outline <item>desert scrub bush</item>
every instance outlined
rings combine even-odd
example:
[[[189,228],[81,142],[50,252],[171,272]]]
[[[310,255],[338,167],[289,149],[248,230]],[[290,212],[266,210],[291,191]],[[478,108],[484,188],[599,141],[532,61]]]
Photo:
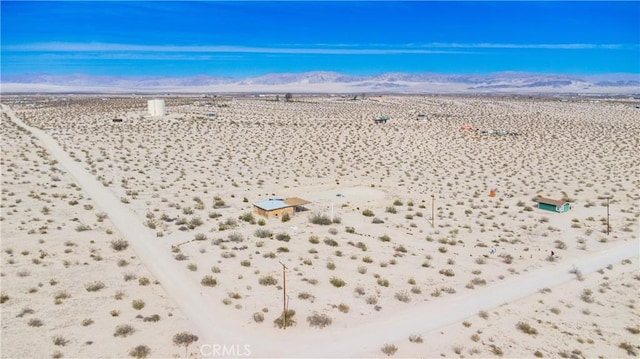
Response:
[[[378,301],[378,299],[375,295],[371,295],[366,297],[365,302],[370,305],[376,305]]]
[[[277,283],[277,279],[270,275],[266,276],[262,276],[260,279],[259,277],[259,284],[265,286],[269,286],[276,285]]]
[[[31,318],[27,323],[29,326],[34,327],[41,327],[43,324],[42,320],[35,318]]]
[[[291,238],[289,234],[285,232],[281,232],[276,235],[276,240],[281,241],[288,242],[290,239]]]
[[[315,296],[307,292],[302,292],[298,294],[298,299],[306,300],[310,300],[310,302],[313,302],[315,300]]]
[[[396,353],[398,348],[397,347],[396,345],[389,344],[385,344],[381,349],[382,353],[383,353],[387,356],[391,356],[395,354]]]
[[[141,286],[146,286],[150,284],[150,280],[146,277],[142,277],[138,279],[138,284]]]
[[[128,324],[121,324],[116,327],[114,333],[114,337],[126,337],[133,334],[135,332],[135,328],[132,326]]]
[[[381,219],[377,217],[374,217],[372,221],[373,224],[381,224],[385,222]]]
[[[254,236],[260,238],[268,238],[272,236],[272,232],[267,229],[258,229],[254,232]]]
[[[337,306],[337,307],[340,312],[344,313],[348,313],[350,309],[350,307],[346,304],[342,303]]]
[[[88,326],[94,323],[94,320],[90,318],[86,318],[82,320],[81,325],[86,327],[87,326]]]
[[[130,350],[129,352],[129,356],[138,359],[143,359],[147,357],[151,352],[151,350],[148,346],[144,345],[138,345]]]
[[[574,266],[569,272],[570,273],[575,275],[577,280],[579,281],[583,281],[584,279],[584,277],[582,273],[578,268]]]
[[[204,241],[208,238],[207,237],[204,233],[198,233],[194,235],[194,240],[197,241]]]
[[[255,219],[254,215],[250,212],[247,212],[239,216],[239,219],[245,222],[251,223],[251,224],[255,223]]]
[[[346,232],[351,234],[355,233],[355,229],[354,227],[346,226],[345,229]]]
[[[289,327],[293,326],[297,323],[296,322],[294,318],[295,314],[295,310],[289,309],[285,311],[287,312],[282,312],[280,316],[274,320],[274,326],[275,326],[281,329],[285,327]]]
[[[218,283],[217,284],[217,279],[210,275],[205,275],[201,280],[201,285],[208,287],[215,287]]]
[[[137,299],[132,301],[132,307],[137,310],[141,310],[145,306],[145,302],[143,300]]]
[[[91,227],[88,225],[81,224],[77,226],[76,226],[75,230],[78,232],[81,232],[91,230]]]
[[[241,233],[236,232],[229,234],[228,237],[227,237],[230,242],[238,243],[244,241],[244,238]]]
[[[143,320],[145,322],[156,322],[160,321],[160,316],[157,314],[152,314],[154,315],[144,317]]]
[[[482,310],[483,311],[479,311],[478,315],[483,319],[488,319],[489,315],[490,314],[486,311]]]
[[[264,320],[264,314],[260,312],[255,312],[252,317],[255,322],[258,323],[262,323]]]
[[[388,287],[390,283],[389,284],[389,280],[382,278],[378,278],[377,280],[377,284],[384,287]]]
[[[581,299],[587,303],[592,303],[594,302],[594,298],[592,297],[593,291],[589,289],[585,288],[582,292],[581,297]]]
[[[446,253],[448,251],[446,247],[442,246],[438,248],[439,252],[444,253]]]
[[[636,335],[639,334],[640,334],[640,326],[635,326],[637,327],[626,327],[625,329],[631,333]]]
[[[371,210],[367,209],[365,209],[362,213],[364,216],[369,217],[373,217],[374,215],[374,214]]]
[[[89,283],[85,285],[85,289],[89,292],[95,292],[100,290],[104,288],[105,286],[103,282],[99,281],[94,281],[96,282]]]
[[[25,308],[22,309],[20,313],[16,315],[16,318],[21,318],[25,316],[23,315],[29,314],[33,314],[35,311],[33,309],[25,307]]]
[[[338,242],[333,239],[329,238],[325,238],[323,241],[325,244],[333,247],[338,246]]]
[[[332,221],[330,217],[325,214],[317,213],[315,213],[310,216],[309,221],[314,224],[323,225],[328,225],[332,224]]]
[[[121,239],[117,239],[119,240],[112,240],[111,243],[111,248],[116,251],[121,251],[127,249],[128,245],[128,241]]]
[[[188,347],[194,342],[198,341],[199,337],[189,332],[184,331],[186,332],[181,332],[174,335],[173,340],[173,344],[177,346],[184,346],[185,348],[185,358],[188,358]]]
[[[334,270],[336,267],[335,263],[331,262],[327,262],[326,267],[330,270]]]
[[[391,239],[389,235],[385,234],[377,238],[383,242],[389,242]]]
[[[64,346],[68,344],[69,342],[67,339],[60,335],[56,335],[52,337],[53,343],[54,345],[59,346]]]
[[[414,334],[409,336],[409,341],[412,343],[423,343],[423,339],[421,335],[417,334],[418,335]]]
[[[634,346],[631,343],[627,342],[621,342],[618,347],[626,351],[627,354],[631,356],[637,356],[637,353]]]
[[[197,271],[198,268],[196,264],[194,263],[189,263],[187,266],[187,268],[191,271]]]
[[[538,333],[537,329],[536,329],[527,323],[522,321],[521,321],[516,324],[516,328],[525,334],[534,335],[538,334]]]
[[[502,349],[501,348],[494,345],[491,345],[492,348],[491,351],[494,355],[498,356],[502,356],[504,353]]]
[[[399,291],[401,292],[396,292],[394,297],[398,300],[402,302],[407,303],[411,301],[410,295],[405,291]]]
[[[331,277],[330,282],[333,286],[338,288],[342,287],[346,285],[346,282],[343,280],[339,278],[334,276],[335,277]]]
[[[248,267],[252,266],[251,265],[251,262],[248,260],[243,260],[240,262],[241,266]]]
[[[456,276],[452,269],[448,268],[449,269],[441,269],[439,272],[439,273],[448,277]]]
[[[393,214],[396,214],[397,212],[397,210],[395,206],[388,206],[387,208],[386,206],[385,212]]]
[[[313,314],[307,317],[307,321],[311,327],[316,327],[323,328],[332,324],[332,320],[330,317],[323,313],[321,314],[317,312],[314,312]]]

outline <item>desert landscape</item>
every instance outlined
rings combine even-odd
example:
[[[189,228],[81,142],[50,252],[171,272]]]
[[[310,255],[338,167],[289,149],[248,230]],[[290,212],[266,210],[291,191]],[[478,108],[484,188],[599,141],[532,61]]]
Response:
[[[370,95],[276,95],[158,96],[166,101],[166,116],[149,116],[146,95],[23,95],[2,96],[1,306],[2,310],[2,357],[406,357],[497,357],[604,358],[637,356],[640,351],[640,271],[639,267],[640,167],[640,103],[639,99],[536,96]],[[309,201],[301,212],[266,219],[254,211],[254,203],[293,196]],[[539,196],[570,204],[570,210],[562,214],[536,207]]]

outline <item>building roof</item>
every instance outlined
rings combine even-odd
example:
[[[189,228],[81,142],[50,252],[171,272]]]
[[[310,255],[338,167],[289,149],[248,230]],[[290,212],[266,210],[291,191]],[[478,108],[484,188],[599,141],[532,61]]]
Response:
[[[285,208],[291,206],[287,204],[281,199],[270,199],[268,200],[255,203],[253,205],[267,211]]]
[[[311,202],[305,200],[297,197],[291,197],[286,199],[276,198],[272,198],[268,200],[255,203],[253,205],[264,210],[268,211],[290,207],[303,205]]]
[[[291,197],[284,200],[285,203],[290,206],[298,206],[308,204],[312,202],[305,200],[298,197]]]
[[[539,197],[536,197],[535,201],[539,203],[543,203],[557,206],[561,206],[568,202],[567,201],[550,199],[548,198],[537,196]]]

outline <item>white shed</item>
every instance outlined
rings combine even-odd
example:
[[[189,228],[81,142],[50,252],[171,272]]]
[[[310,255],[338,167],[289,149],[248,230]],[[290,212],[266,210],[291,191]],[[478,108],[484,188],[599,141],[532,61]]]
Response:
[[[165,114],[165,104],[164,100],[160,99],[154,99],[148,101],[148,111],[151,116],[164,116]]]

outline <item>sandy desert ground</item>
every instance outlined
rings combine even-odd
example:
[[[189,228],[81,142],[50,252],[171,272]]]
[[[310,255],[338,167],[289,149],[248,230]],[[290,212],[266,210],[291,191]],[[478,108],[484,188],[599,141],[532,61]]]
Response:
[[[148,117],[144,96],[4,96],[2,126],[2,357],[109,357],[144,356],[143,344],[154,357],[206,357],[229,356],[278,357],[626,357],[640,353],[640,271],[638,265],[640,201],[640,110],[638,101],[576,98],[409,96],[342,97],[338,96],[294,96],[293,102],[275,101],[273,97],[165,97],[168,116]],[[252,203],[276,196],[310,199],[309,210],[292,216],[289,221],[265,220],[252,213]],[[573,209],[566,214],[537,209],[533,198],[539,195],[569,201]],[[287,267],[286,289],[295,325],[284,330],[277,327],[283,304],[282,263]],[[173,344],[175,334],[194,333],[200,339],[187,348]],[[474,129],[517,131],[518,135],[488,135]],[[383,125],[371,121],[383,115],[392,119]],[[610,234],[605,232],[609,196]],[[330,219],[327,225],[311,223],[313,219]],[[24,121],[34,132],[15,125]]]

